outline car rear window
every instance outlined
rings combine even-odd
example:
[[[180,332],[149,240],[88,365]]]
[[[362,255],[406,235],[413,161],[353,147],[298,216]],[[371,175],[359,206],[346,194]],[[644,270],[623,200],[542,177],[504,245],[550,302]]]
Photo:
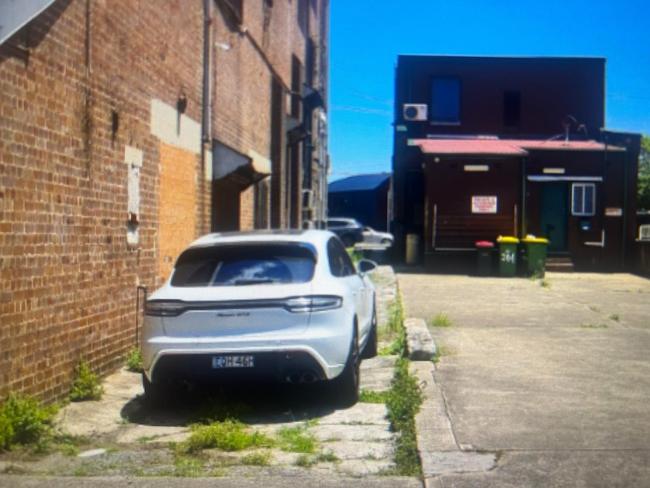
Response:
[[[315,252],[310,246],[299,244],[264,244],[217,245],[209,247],[188,249],[178,257],[170,285],[180,287],[213,286],[236,286],[262,284],[275,284],[302,283],[310,281],[314,273],[316,259]]]

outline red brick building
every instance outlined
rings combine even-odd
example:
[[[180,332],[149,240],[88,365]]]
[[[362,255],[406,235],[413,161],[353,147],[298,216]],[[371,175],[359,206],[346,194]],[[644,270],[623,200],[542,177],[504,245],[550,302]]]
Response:
[[[321,180],[326,174],[327,0],[234,0],[133,2],[125,0],[56,0],[40,2],[47,8],[23,19],[14,11],[16,30],[6,39],[0,31],[0,399],[12,390],[53,398],[67,394],[75,365],[83,358],[101,373],[119,366],[126,351],[135,345],[138,287],[155,288],[167,277],[177,253],[198,235],[220,228],[300,227],[322,218]]]

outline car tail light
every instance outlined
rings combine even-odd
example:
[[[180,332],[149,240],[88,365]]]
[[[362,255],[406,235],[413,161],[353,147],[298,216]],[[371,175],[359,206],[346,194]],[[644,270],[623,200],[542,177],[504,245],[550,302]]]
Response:
[[[289,311],[295,313],[307,312],[324,311],[339,308],[342,306],[343,298],[336,296],[310,296],[294,297],[286,299],[286,306]]]
[[[186,308],[186,304],[180,301],[166,300],[153,300],[151,301],[147,301],[145,305],[145,314],[151,316],[171,317],[180,315]]]

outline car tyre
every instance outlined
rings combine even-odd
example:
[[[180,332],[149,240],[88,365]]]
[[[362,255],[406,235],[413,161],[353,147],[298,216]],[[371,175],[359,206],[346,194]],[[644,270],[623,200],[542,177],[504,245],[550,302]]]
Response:
[[[373,313],[371,325],[368,337],[362,356],[363,359],[368,359],[377,356],[378,345],[377,324],[377,320],[376,307],[373,307]]]
[[[355,331],[350,348],[350,352],[343,372],[333,382],[334,391],[337,399],[337,404],[342,407],[350,407],[357,403],[359,398],[360,376],[360,355],[358,339],[358,335],[355,326]]]
[[[148,379],[144,373],[142,373],[142,383],[144,391],[144,398],[146,403],[150,406],[159,406],[165,404],[170,397],[168,385],[165,384],[153,383]]]

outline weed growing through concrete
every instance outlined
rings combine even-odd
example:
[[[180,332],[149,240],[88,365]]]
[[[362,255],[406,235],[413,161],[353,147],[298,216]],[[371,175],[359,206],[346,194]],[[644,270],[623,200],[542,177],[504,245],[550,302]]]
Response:
[[[433,327],[438,327],[443,328],[450,327],[452,326],[452,322],[448,316],[444,313],[438,313],[431,321],[430,325]]]
[[[0,408],[0,451],[10,449],[16,445],[33,447],[37,450],[44,450],[53,435],[53,419],[58,407],[52,406],[44,406],[34,398],[11,393]]]
[[[603,329],[609,327],[605,324],[581,324],[580,326],[581,328],[590,329]]]
[[[340,461],[338,457],[331,451],[323,452],[314,455],[306,454],[302,454],[296,459],[295,464],[297,466],[309,468],[313,466],[318,463],[323,462],[335,463]]]
[[[133,348],[127,353],[126,360],[126,366],[129,371],[138,373],[142,371],[143,367],[143,360],[141,352],[139,348]]]
[[[267,451],[262,452],[258,452],[252,453],[246,455],[241,458],[241,463],[245,465],[254,466],[269,466],[271,459],[271,453]]]
[[[394,302],[388,307],[388,324],[379,331],[382,341],[390,341],[390,344],[379,351],[379,355],[403,355],[406,347],[406,335],[403,327],[404,313],[401,297],[398,295]]]
[[[368,390],[362,390],[360,393],[359,401],[363,403],[386,404],[390,391],[384,391],[380,392]]]
[[[100,383],[99,377],[92,371],[88,363],[82,360],[79,363],[76,369],[76,376],[69,397],[71,401],[100,400],[103,393],[103,388]]]
[[[198,452],[204,449],[217,448],[226,451],[239,451],[253,447],[272,447],[274,443],[273,440],[264,434],[257,431],[252,431],[239,421],[233,420],[226,420],[221,422],[217,422],[207,425],[194,425],[191,430],[191,433],[188,439],[177,446],[178,451],[182,453],[193,453]]]
[[[306,430],[306,426],[298,426],[296,427],[284,427],[278,431],[278,443],[280,448],[285,451],[309,454],[316,452],[317,442],[315,437]]]
[[[597,313],[601,312],[600,311],[599,307],[591,305],[588,307],[590,311]]]
[[[609,319],[613,321],[618,322],[620,321],[620,316],[617,314],[611,314],[609,317]]]
[[[203,462],[195,457],[183,456],[180,455],[175,457],[173,475],[177,477],[183,477],[185,478],[202,476],[204,472]]]
[[[547,278],[543,278],[539,281],[539,285],[543,288],[549,288],[551,287],[551,283]]]
[[[438,364],[441,358],[452,354],[452,351],[447,347],[443,345],[438,345],[436,349],[436,354],[433,358],[432,361],[434,364]]]
[[[423,400],[421,391],[415,378],[410,375],[408,368],[409,363],[406,358],[400,358],[397,363],[391,389],[387,399],[388,416],[393,431],[398,433],[396,444],[395,456],[396,472],[401,475],[416,476],[421,474],[421,468],[417,448],[415,429],[415,417]]]

